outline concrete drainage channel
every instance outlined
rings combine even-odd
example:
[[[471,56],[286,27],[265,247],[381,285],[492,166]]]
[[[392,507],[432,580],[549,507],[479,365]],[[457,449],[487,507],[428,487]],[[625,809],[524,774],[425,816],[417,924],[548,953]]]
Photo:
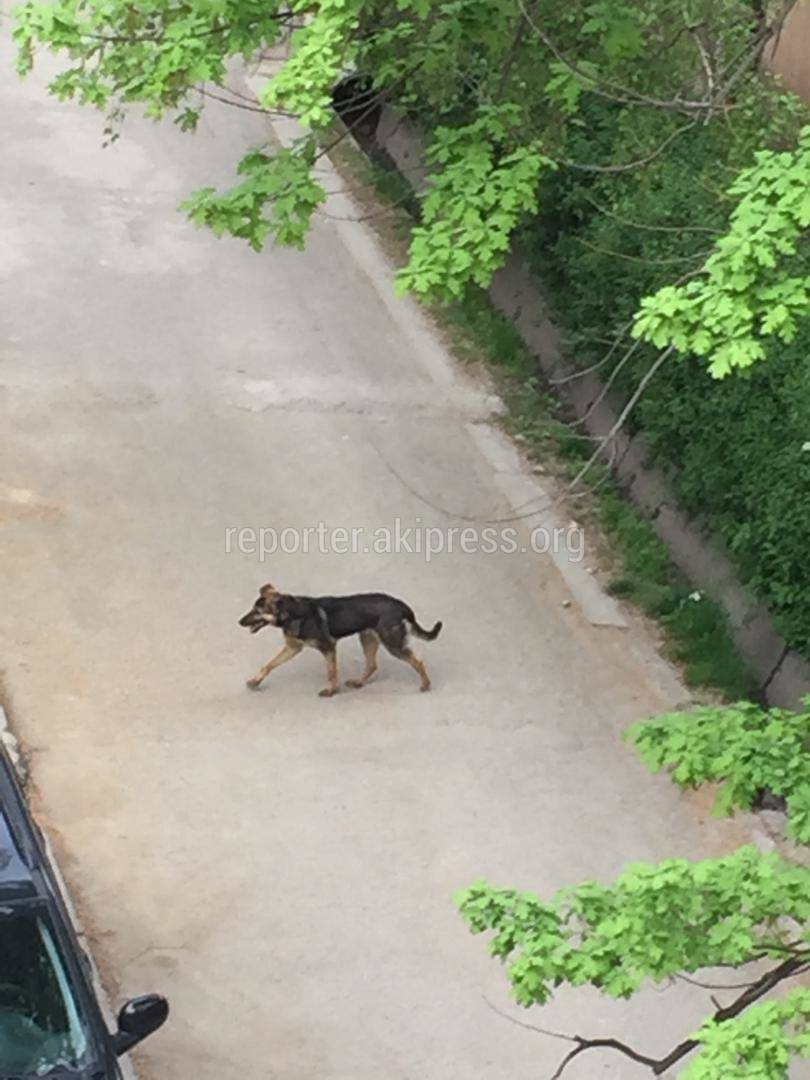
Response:
[[[642,433],[631,437],[619,430],[615,438],[614,474],[624,491],[650,523],[667,548],[673,563],[685,577],[714,598],[725,611],[735,645],[755,673],[764,705],[796,709],[810,690],[810,663],[790,648],[775,628],[770,611],[747,591],[740,581],[734,563],[718,539],[710,535],[701,521],[689,518],[679,507],[671,486],[661,470],[647,466],[651,450]],[[367,104],[368,87],[360,80],[349,76],[335,92],[335,111],[349,128],[359,150],[377,167],[399,174],[417,192],[427,184],[423,134],[408,120],[386,106],[374,107]],[[574,372],[574,367],[561,353],[558,331],[549,319],[540,283],[532,276],[519,252],[513,250],[493,280],[488,294],[494,307],[511,321],[537,362],[543,377],[557,383]],[[595,439],[612,432],[624,402],[607,391],[595,373],[567,382],[559,397]],[[415,198],[401,203],[412,216],[419,205]]]

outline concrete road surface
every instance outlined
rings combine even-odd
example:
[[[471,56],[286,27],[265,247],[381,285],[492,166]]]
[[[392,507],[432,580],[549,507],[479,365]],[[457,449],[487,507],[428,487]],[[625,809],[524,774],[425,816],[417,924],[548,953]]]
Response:
[[[489,390],[457,371],[413,306],[391,299],[390,270],[363,226],[320,217],[307,251],[253,254],[238,242],[195,231],[175,208],[199,184],[225,182],[241,149],[267,133],[255,116],[214,106],[194,138],[132,117],[115,147],[102,149],[101,116],[46,97],[47,65],[25,85],[11,72],[8,36],[2,43],[0,193],[0,656],[7,704],[30,756],[38,812],[53,838],[113,999],[155,989],[172,999],[172,1019],[135,1057],[145,1080],[517,1080],[547,1077],[567,1046],[511,1024],[490,1006],[564,1032],[625,1035],[647,1052],[663,1052],[694,1026],[707,1004],[701,993],[652,993],[629,1006],[586,993],[568,994],[533,1017],[510,1006],[503,973],[453,910],[452,892],[478,878],[547,892],[589,876],[610,879],[627,861],[727,851],[740,837],[642,768],[618,738],[625,724],[685,696],[637,628],[594,627],[584,611],[595,597],[563,577],[548,554],[457,552],[426,560],[420,554],[297,550],[260,560],[238,548],[238,529],[375,528],[463,525],[428,504],[478,519],[510,515],[499,456],[491,447]],[[249,637],[236,623],[267,579],[292,592],[389,590],[409,600],[423,624],[445,620],[440,640],[420,646],[434,681],[433,693],[420,695],[415,672],[388,656],[371,686],[322,701],[323,663],[311,652],[275,673],[261,693],[249,693],[244,680],[281,645],[276,630]],[[607,1052],[578,1060],[570,1077],[631,1077],[637,1067]],[[350,640],[339,650],[343,678],[361,671],[360,646]]]

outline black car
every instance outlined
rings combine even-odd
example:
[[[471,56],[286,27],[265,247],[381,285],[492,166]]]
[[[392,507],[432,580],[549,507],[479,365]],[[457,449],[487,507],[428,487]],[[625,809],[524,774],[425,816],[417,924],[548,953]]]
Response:
[[[18,1080],[47,1077],[69,1080],[121,1080],[117,1058],[163,1024],[168,1014],[168,1002],[157,994],[131,999],[121,1008],[115,1033],[109,1032],[95,993],[92,967],[80,944],[42,834],[31,817],[8,755],[0,742],[0,1080]]]

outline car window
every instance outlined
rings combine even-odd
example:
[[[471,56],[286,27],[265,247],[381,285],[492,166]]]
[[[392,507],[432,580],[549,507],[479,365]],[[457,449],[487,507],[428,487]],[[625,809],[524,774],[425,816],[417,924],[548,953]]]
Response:
[[[0,909],[0,1076],[44,1076],[62,1069],[76,1069],[86,1064],[90,1048],[87,1032],[68,973],[60,956],[58,945],[41,912],[10,909]]]

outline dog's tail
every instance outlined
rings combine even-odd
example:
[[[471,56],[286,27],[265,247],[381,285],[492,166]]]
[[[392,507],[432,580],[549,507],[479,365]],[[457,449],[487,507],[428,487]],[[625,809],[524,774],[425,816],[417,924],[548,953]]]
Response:
[[[442,621],[437,621],[431,630],[426,630],[419,625],[414,618],[408,620],[414,633],[421,639],[428,641],[433,641],[438,637],[443,625]]]

